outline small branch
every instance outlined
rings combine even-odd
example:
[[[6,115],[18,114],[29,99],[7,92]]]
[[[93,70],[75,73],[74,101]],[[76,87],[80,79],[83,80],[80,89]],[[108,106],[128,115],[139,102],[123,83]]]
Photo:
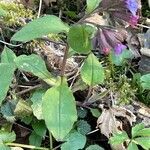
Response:
[[[24,90],[17,93],[15,94],[17,95],[21,95],[26,93],[37,88],[39,88],[43,86],[40,84],[37,85]]]
[[[10,43],[8,43],[4,41],[0,40],[0,43],[2,43],[6,45],[14,47],[18,47],[22,45],[22,44],[15,45]]]
[[[40,0],[38,13],[37,18],[39,18],[41,13],[42,4],[42,0]]]
[[[67,60],[67,58],[69,50],[68,43],[65,48],[65,50],[62,64],[61,69],[61,77],[64,77],[65,72],[65,68]]]

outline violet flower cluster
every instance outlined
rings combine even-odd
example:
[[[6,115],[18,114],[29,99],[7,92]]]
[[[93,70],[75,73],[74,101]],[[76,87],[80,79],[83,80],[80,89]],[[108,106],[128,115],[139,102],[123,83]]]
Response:
[[[127,23],[132,27],[136,26],[137,23],[139,18],[138,11],[140,8],[141,7],[138,1],[139,0],[102,0],[101,4],[100,4],[104,11],[105,11],[115,20],[121,20]],[[127,37],[127,32],[124,31],[126,30],[116,30],[108,28],[102,27],[97,31],[96,36],[93,40],[94,48],[98,47],[101,51],[102,53],[107,54],[112,50],[114,50],[115,54],[117,55],[121,54],[124,49],[126,49],[126,45],[122,44]]]

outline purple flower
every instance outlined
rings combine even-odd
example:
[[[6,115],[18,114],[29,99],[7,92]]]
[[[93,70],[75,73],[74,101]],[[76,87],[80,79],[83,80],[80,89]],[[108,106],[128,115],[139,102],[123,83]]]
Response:
[[[124,49],[126,49],[126,46],[122,44],[117,44],[114,49],[116,51],[114,51],[116,55],[117,55],[121,54]]]
[[[93,41],[94,41],[94,48],[99,48],[101,54],[102,53],[106,55],[109,54],[111,50],[114,50],[115,54],[121,54],[123,49],[124,49],[127,47],[121,43],[125,40],[127,33],[126,35],[126,31],[122,29],[118,30],[116,30],[108,28],[102,28],[100,29],[99,29],[96,35],[96,36]]]
[[[137,0],[126,0],[125,2],[127,6],[127,7],[133,15],[134,16],[136,16],[137,10],[139,9],[139,5]]]
[[[138,1],[139,0],[102,0],[101,5],[105,12],[106,11],[109,15],[110,13],[110,18],[112,18],[119,22],[121,21],[121,20],[126,22],[130,25],[134,27],[137,24],[139,17],[137,14],[139,9],[141,8],[141,6]]]

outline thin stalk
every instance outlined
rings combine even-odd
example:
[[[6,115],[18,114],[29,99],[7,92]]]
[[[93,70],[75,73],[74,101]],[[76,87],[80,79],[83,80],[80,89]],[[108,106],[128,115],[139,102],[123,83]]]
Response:
[[[50,145],[50,149],[53,149],[53,143],[52,134],[49,130],[49,135]]]
[[[4,145],[11,146],[19,147],[31,149],[44,150],[50,150],[48,148],[38,147],[32,145],[28,145],[15,143],[7,143]]]
[[[39,18],[41,13],[42,4],[42,0],[40,0],[38,13],[37,18]]]

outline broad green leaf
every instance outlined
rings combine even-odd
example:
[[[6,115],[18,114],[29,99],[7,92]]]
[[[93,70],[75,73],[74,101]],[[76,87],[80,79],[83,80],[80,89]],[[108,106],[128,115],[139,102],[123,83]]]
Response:
[[[145,128],[141,130],[136,133],[136,136],[149,136],[150,138],[150,128]]]
[[[12,81],[15,69],[13,65],[12,64],[8,64],[2,63],[0,65],[0,106],[2,102],[5,98],[7,94],[7,92],[11,83],[11,81]]]
[[[132,55],[131,51],[124,49],[126,50],[122,50],[124,51],[120,54],[115,54],[113,50],[110,54],[110,58],[113,64],[115,64],[117,66],[121,66],[125,61],[127,59],[133,58],[133,53]]]
[[[111,137],[109,142],[113,145],[117,145],[122,143],[128,139],[128,136],[126,132],[119,132],[112,135],[114,136]]]
[[[128,146],[127,150],[139,150],[137,146],[134,142],[130,142]]]
[[[15,53],[10,49],[6,47],[5,47],[1,55],[1,63],[10,63],[14,64],[14,60],[16,57]]]
[[[39,120],[43,119],[42,108],[42,98],[46,91],[47,90],[40,89],[38,90],[36,90],[33,94],[31,98],[31,100],[33,104],[30,106],[32,107],[34,116],[36,116],[38,120]]]
[[[92,12],[96,7],[97,9],[97,7],[101,1],[102,0],[86,0],[87,5],[87,9],[85,10],[89,13]]]
[[[37,119],[35,123],[35,120],[32,124],[32,127],[37,135],[41,136],[41,137],[45,136],[46,132],[47,129],[44,121],[37,121]]]
[[[15,133],[13,132],[9,133],[11,132],[2,131],[1,129],[0,134],[0,144],[5,143],[7,143],[15,141],[16,137]]]
[[[103,82],[104,80],[104,70],[102,66],[99,62],[95,55],[91,53],[85,61],[83,66],[81,70],[81,76],[84,82],[90,86],[94,86]]]
[[[135,141],[140,145],[146,150],[149,150],[150,148],[150,137],[140,137],[133,140]]]
[[[77,123],[77,131],[83,135],[85,135],[91,131],[91,127],[90,123],[89,125],[87,121],[83,120],[79,120]]]
[[[132,128],[132,138],[135,137],[140,130],[144,129],[144,127],[145,127],[143,123],[139,123],[141,124],[138,124]]]
[[[47,34],[52,33],[56,34],[62,32],[68,32],[69,28],[68,25],[64,24],[59,18],[53,15],[49,15],[45,16],[41,18],[36,19],[29,23],[25,26],[19,31],[14,35],[13,36],[11,40],[16,41],[26,42],[34,39],[39,38],[45,35],[49,35]]]
[[[71,48],[78,53],[82,53],[86,54],[90,52],[92,47],[91,44],[91,39],[90,41],[91,36],[91,32],[90,34],[89,29],[87,31],[86,25],[75,25],[71,27],[68,34],[68,42]]]
[[[15,101],[11,100],[12,101],[7,101],[7,103],[3,104],[1,107],[1,112],[3,116],[3,119],[4,117],[7,121],[11,122],[14,122],[15,120],[15,116],[13,111],[14,111],[16,105]]]
[[[76,131],[71,132],[64,140],[66,141],[63,145],[62,143],[61,150],[76,150],[83,149],[86,143],[86,137],[85,136],[81,134]]]
[[[87,150],[105,150],[103,148],[98,145],[94,144],[96,145],[90,145],[90,146],[85,149]]]
[[[140,78],[141,84],[143,88],[144,89],[145,89],[149,90],[150,88],[150,74],[145,74],[147,75],[144,75]]]
[[[29,139],[29,144],[32,145],[39,147],[41,146],[42,141],[42,137],[36,134],[37,133],[33,131],[30,136]]]
[[[0,150],[11,150],[11,148],[1,143],[0,144]]]
[[[52,76],[47,69],[45,63],[40,56],[33,54],[32,54],[28,56],[26,55],[22,55],[16,58],[15,61],[15,62],[17,66],[20,70],[33,73],[36,77],[37,76],[42,79],[46,82],[53,85],[54,83],[55,85],[55,79],[52,78]]]
[[[77,115],[75,99],[74,98],[72,92],[67,85],[66,81],[62,83],[59,83],[59,85],[53,87],[48,90],[47,91],[43,98],[43,103],[42,108],[43,114],[47,127],[52,134],[56,140],[63,140],[64,138],[70,131],[71,130],[74,123],[77,119]]]
[[[29,116],[32,114],[32,110],[30,104],[29,105],[28,101],[25,101],[21,99],[22,100],[19,100],[14,111],[15,116],[22,118]]]

